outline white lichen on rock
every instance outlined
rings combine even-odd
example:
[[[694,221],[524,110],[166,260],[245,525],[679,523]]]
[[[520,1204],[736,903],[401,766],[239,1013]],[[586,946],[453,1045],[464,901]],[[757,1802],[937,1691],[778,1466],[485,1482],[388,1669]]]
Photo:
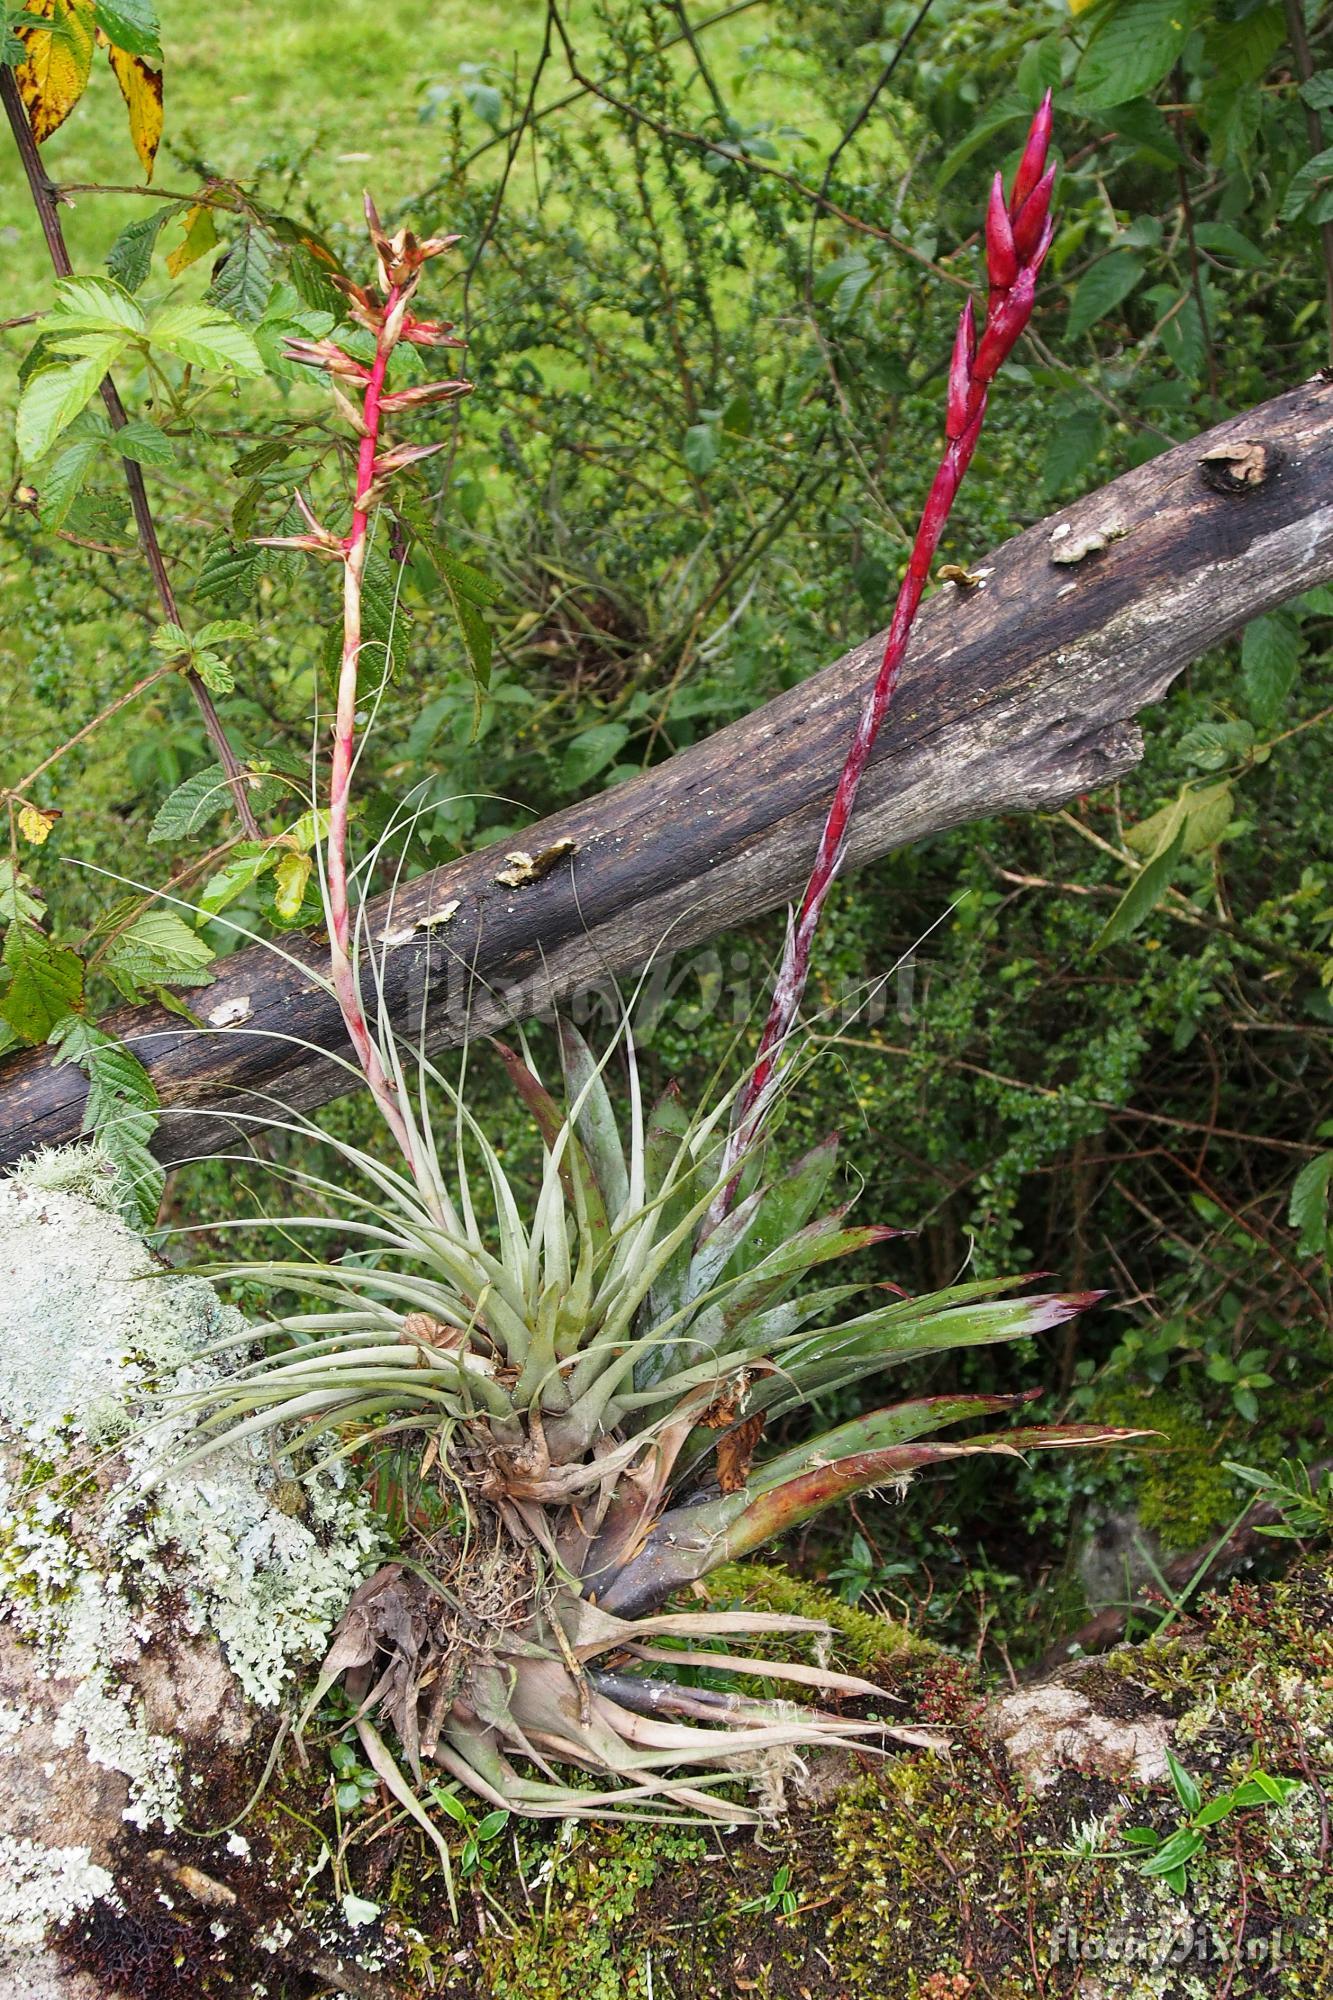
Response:
[[[37,1672],[62,1682],[54,1740],[123,1775],[129,1788],[124,1817],[144,1828],[179,1822],[178,1744],[151,1724],[144,1695],[188,1644],[216,1640],[242,1696],[261,1707],[274,1705],[298,1668],[312,1660],[378,1549],[373,1514],[333,1471],[281,1482],[261,1449],[234,1445],[193,1466],[171,1471],[171,1444],[189,1425],[180,1395],[247,1359],[246,1322],[202,1279],[168,1271],[117,1214],[115,1187],[95,1149],[40,1154],[0,1185],[0,1459],[0,1613],[33,1651]]]
[[[88,1847],[41,1847],[30,1840],[0,1836],[0,1939],[13,1948],[40,1943],[49,1927],[67,1922],[97,1901],[111,1896],[115,1886],[110,1872],[92,1861]]]

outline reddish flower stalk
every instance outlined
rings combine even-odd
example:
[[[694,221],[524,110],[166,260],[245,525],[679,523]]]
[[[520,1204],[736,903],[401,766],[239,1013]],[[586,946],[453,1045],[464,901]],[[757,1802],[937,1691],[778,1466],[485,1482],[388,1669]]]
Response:
[[[990,193],[985,234],[989,288],[985,329],[978,344],[971,299],[961,313],[949,374],[946,409],[946,447],[927,498],[891,620],[880,668],[865,701],[826,821],[804,897],[789,930],[774,995],[752,1074],[739,1100],[727,1146],[723,1171],[734,1166],[759,1134],[772,1101],[784,1048],[794,1026],[807,980],[814,934],[825,902],[845,856],[859,786],[897,683],[932,561],[982,428],[990,383],[1014,347],[1031,314],[1037,278],[1054,233],[1049,210],[1056,169],[1046,167],[1052,126],[1051,96],[1048,92],[1033,120],[1008,200],[998,172]],[[714,1205],[710,1226],[728,1211],[737,1189],[734,1175]]]
[[[368,195],[365,214],[377,257],[382,295],[339,277],[334,279],[352,300],[352,317],[375,335],[375,354],[369,368],[329,341],[287,341],[288,358],[327,371],[338,407],[360,437],[350,531],[341,538],[322,526],[300,494],[296,498],[309,532],[297,536],[256,538],[270,546],[294,547],[343,564],[343,636],[333,736],[326,857],[326,884],[332,982],[348,1035],[370,1088],[410,1168],[416,1169],[410,1121],[404,1117],[397,1086],[386,1070],[367,1019],[352,951],[352,913],[348,894],[347,833],[355,753],[359,667],[362,644],[362,594],[372,515],[390,479],[407,466],[443,449],[447,439],[430,445],[381,447],[384,415],[434,402],[455,400],[469,392],[472,384],[461,380],[436,382],[386,394],[385,377],[394,348],[403,340],[418,346],[462,346],[448,323],[422,320],[408,310],[425,263],[454,245],[456,236],[419,241],[409,230],[387,238]],[[345,382],[359,395],[359,403],[341,386]]]

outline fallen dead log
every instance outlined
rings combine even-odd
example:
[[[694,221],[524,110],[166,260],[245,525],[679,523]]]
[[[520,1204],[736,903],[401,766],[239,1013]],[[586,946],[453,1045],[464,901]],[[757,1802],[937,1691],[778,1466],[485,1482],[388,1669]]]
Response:
[[[1270,607],[1333,576],[1333,388],[1322,376],[1157,457],[1026,531],[974,566],[975,585],[947,584],[923,610],[898,697],[870,767],[851,841],[851,866],[974,817],[1051,805],[1123,775],[1142,755],[1135,717],[1191,659]],[[502,883],[494,849],[426,874],[373,905],[371,932],[384,942],[384,999],[395,1021],[423,1025],[430,1047],[456,1044],[463,1032],[534,1014],[587,986],[641,967],[665,941],[676,951],[788,901],[803,882],[849,732],[882,640],[876,636],[780,698],[633,781],[561,812],[531,829],[527,846],[552,864],[527,884]],[[297,940],[283,957],[254,946],[229,959],[199,1005],[213,1032],[200,1032],[155,1009],[120,1010],[106,1024],[135,1047],[168,1110],[154,1148],[167,1161],[223,1149],[236,1135],[224,1112],[229,1093],[271,1090],[290,1108],[309,1109],[357,1085],[360,1073],[339,1063],[343,1034],[315,941]],[[36,1051],[13,1058],[0,1074],[0,1163],[78,1134],[87,1087],[80,1073]]]

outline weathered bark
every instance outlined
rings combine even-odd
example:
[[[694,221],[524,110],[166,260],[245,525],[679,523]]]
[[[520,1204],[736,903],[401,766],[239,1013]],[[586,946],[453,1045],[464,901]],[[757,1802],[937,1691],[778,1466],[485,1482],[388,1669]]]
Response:
[[[922,613],[898,698],[868,773],[848,858],[853,865],[973,817],[1050,805],[1124,774],[1142,754],[1134,715],[1160,696],[1181,667],[1263,610],[1333,576],[1333,391],[1321,377],[1166,453],[1016,537],[976,566],[977,588],[944,587]],[[533,1014],[587,986],[641,967],[660,946],[676,951],[785,902],[803,883],[832,784],[881,641],[877,636],[779,699],[635,780],[534,826],[525,843],[535,855],[561,841],[573,844],[542,879],[514,889],[496,882],[501,858],[485,850],[421,877],[372,906],[371,935],[386,939],[383,995],[391,1016],[438,1048],[508,1018]],[[317,942],[298,940],[283,958],[259,946],[235,954],[200,1004],[214,1032],[202,1034],[155,1010],[120,1011],[109,1023],[147,1063],[168,1112],[154,1149],[167,1161],[225,1148],[236,1136],[221,1107],[228,1092],[271,1091],[290,1108],[310,1108],[357,1085],[360,1072],[335,1059],[343,1034]],[[40,1050],[13,1060],[0,1078],[0,1161],[78,1134],[86,1085],[72,1065],[54,1071]],[[448,922],[425,923],[453,903]]]

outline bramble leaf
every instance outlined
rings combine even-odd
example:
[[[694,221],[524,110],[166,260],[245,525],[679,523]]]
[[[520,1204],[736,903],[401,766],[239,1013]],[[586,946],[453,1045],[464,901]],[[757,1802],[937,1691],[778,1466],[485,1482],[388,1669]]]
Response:
[[[151,213],[130,222],[117,236],[105,260],[108,271],[128,292],[135,293],[146,281],[150,272],[152,255],[159,233],[168,220],[180,213],[185,204],[178,203],[160,205]]]
[[[238,844],[221,868],[211,876],[199,898],[201,920],[218,914],[237,898],[278,861],[279,850],[260,843],[249,842]]]
[[[187,779],[170,794],[159,809],[148,836],[150,845],[187,838],[222,810],[230,803],[230,785],[220,764],[211,764]]]
[[[262,318],[273,286],[276,250],[266,232],[248,224],[226,250],[207,295],[209,302],[223,309],[238,321],[253,325]]]
[[[59,436],[96,394],[104,374],[125,345],[125,335],[107,334],[88,337],[93,349],[74,360],[55,362],[40,367],[27,378],[19,401],[15,432],[20,457],[28,464],[45,456]]]
[[[151,180],[156,156],[163,129],[163,82],[161,69],[140,56],[112,45],[108,52],[110,64],[127,107],[131,139],[145,172],[146,179]]]
[[[112,46],[129,54],[161,61],[160,26],[156,11],[150,0],[95,0],[94,11],[97,25]]]
[[[54,349],[64,346],[63,335],[76,332],[142,334],[146,326],[145,316],[137,301],[114,280],[94,277],[64,279],[58,283],[52,308],[39,324],[39,331],[46,335]]]
[[[155,906],[144,910],[129,927],[111,941],[103,963],[108,973],[128,999],[139,1000],[141,987],[171,984],[195,985],[212,983],[204,969],[214,957],[211,947],[174,912]]]
[[[1292,1187],[1288,1210],[1288,1223],[1300,1232],[1297,1250],[1303,1255],[1317,1255],[1324,1249],[1328,1228],[1329,1189],[1333,1176],[1333,1151],[1326,1151],[1303,1166]]]
[[[192,365],[229,371],[245,377],[262,375],[262,365],[252,337],[236,322],[203,305],[178,305],[170,307],[154,321],[149,331],[149,343]]]
[[[1186,835],[1183,821],[1167,845],[1143,867],[1112,912],[1090,949],[1095,952],[1130,936],[1149,915],[1169,887],[1176,865],[1182,854]]]
[[[84,972],[81,958],[71,949],[60,945],[30,921],[11,922],[5,938],[3,961],[11,976],[0,1005],[0,1015],[20,1038],[31,1045],[44,1041],[57,1021],[82,1005]]]
[[[1113,250],[1088,270],[1075,291],[1066,326],[1066,338],[1072,340],[1078,338],[1125,300],[1134,290],[1144,276],[1145,268],[1142,260],[1127,250]]]
[[[1124,0],[1104,13],[1090,38],[1075,75],[1075,102],[1080,110],[1114,107],[1149,93],[1165,77],[1183,47],[1192,26],[1195,7],[1190,0]]]
[[[51,22],[51,28],[22,28],[18,31],[27,51],[27,59],[14,73],[34,137],[39,145],[61,126],[87,87],[95,41],[93,14],[86,0],[30,0],[26,11],[37,19]]]

